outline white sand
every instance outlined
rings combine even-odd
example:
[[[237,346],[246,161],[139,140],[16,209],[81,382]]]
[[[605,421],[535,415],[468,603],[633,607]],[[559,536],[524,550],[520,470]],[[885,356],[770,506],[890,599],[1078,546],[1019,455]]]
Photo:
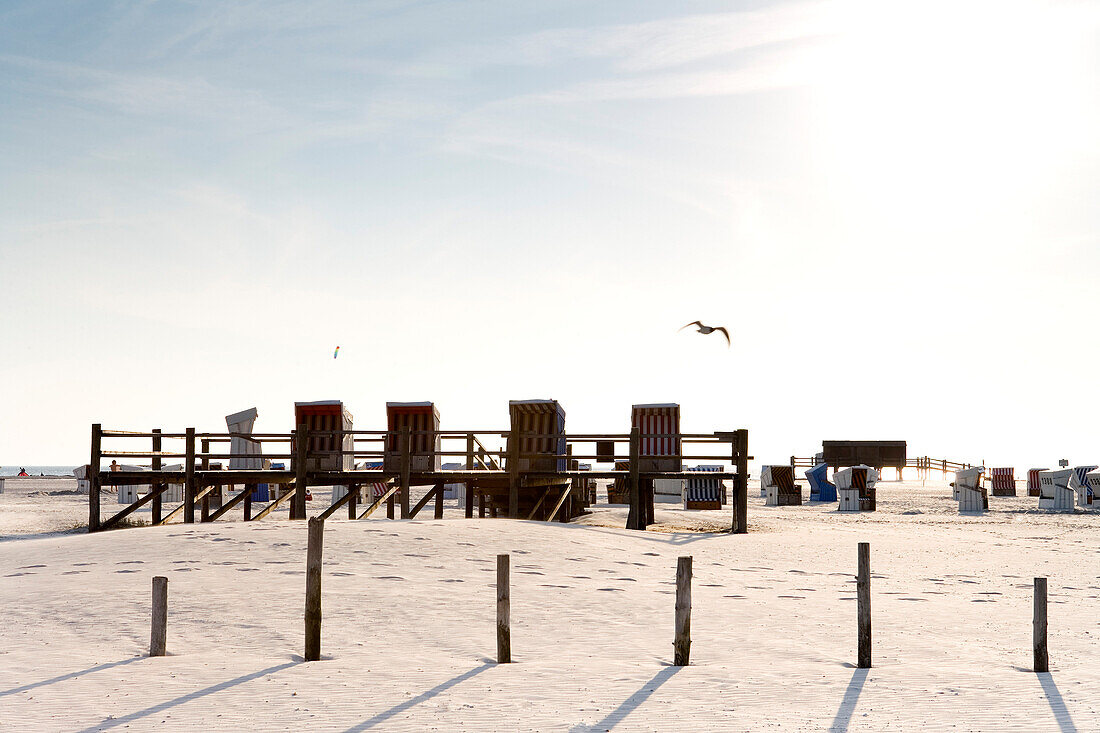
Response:
[[[597,525],[622,521],[623,508],[605,509],[573,526],[498,520],[328,521],[325,536],[323,661],[301,663],[305,525],[276,519],[31,537],[0,542],[0,729],[7,730],[637,730],[1002,730],[1041,731],[1100,730],[1097,533],[1100,516],[1037,513],[1035,498],[998,499],[986,516],[959,516],[944,484],[880,484],[878,513],[843,516],[827,505],[769,508],[750,498],[751,535],[735,536],[665,531],[637,533]],[[854,573],[857,541],[872,542],[875,668],[855,671]],[[692,666],[670,668],[676,557],[694,556]],[[512,552],[513,665],[495,665],[495,556]],[[1032,578],[1049,574],[1051,675],[1030,674]],[[170,578],[169,657],[147,659],[150,578],[157,573]],[[726,521],[726,514],[662,509],[663,528]],[[39,497],[37,504],[80,504],[86,497]],[[23,501],[10,492],[0,496],[0,517]]]

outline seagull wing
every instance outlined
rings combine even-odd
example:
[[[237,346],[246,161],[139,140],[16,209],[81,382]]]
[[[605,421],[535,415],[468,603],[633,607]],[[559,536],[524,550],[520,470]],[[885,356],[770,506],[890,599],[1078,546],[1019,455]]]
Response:
[[[688,324],[687,324],[679,329],[677,329],[681,331],[689,327],[694,326],[698,326],[702,327],[704,325],[699,321],[695,321]]]
[[[714,330],[722,332],[726,338],[728,347],[732,345],[730,339],[729,334],[726,328],[720,326],[714,328]]]

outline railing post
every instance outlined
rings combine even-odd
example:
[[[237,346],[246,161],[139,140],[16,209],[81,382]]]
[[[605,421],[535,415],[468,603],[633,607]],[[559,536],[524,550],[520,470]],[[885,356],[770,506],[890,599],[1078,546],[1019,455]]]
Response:
[[[474,500],[474,482],[467,480],[465,483],[465,518],[472,518],[473,514]],[[466,471],[472,471],[474,464],[474,444],[473,433],[467,435],[466,442]]]
[[[309,433],[308,427],[304,423],[299,425],[296,433],[295,450],[295,493],[291,500],[290,518],[294,520],[306,519],[306,506],[307,472]]]
[[[324,520],[319,517],[309,519],[307,545],[305,619],[305,642],[304,657],[305,661],[316,661],[320,659],[322,610],[321,609],[321,579]]]
[[[732,533],[743,534],[748,532],[747,511],[748,452],[748,429],[740,429],[735,431],[733,447],[733,462],[736,468],[737,475],[733,483],[733,512]]]
[[[640,471],[639,461],[640,457],[640,428],[636,426],[631,428],[629,447],[629,474],[628,478],[629,508],[627,522],[627,529],[645,530],[644,522],[645,512],[641,502]]]
[[[858,546],[857,603],[858,643],[858,668],[870,668],[872,664],[871,641],[871,608],[870,585],[870,554],[869,543],[861,542]]]
[[[508,518],[519,518],[519,486],[521,479],[519,462],[521,453],[520,447],[523,433],[520,431],[510,432],[511,443],[508,462],[509,484]]]
[[[195,473],[195,428],[187,428],[185,440],[185,473],[184,496],[184,523],[195,523],[195,496],[196,492]]]
[[[401,519],[409,519],[411,512],[410,506],[411,492],[410,482],[411,464],[411,440],[410,429],[407,424],[401,431],[400,453],[400,483],[401,505]]]
[[[689,665],[690,653],[691,583],[692,577],[692,556],[678,557],[676,584],[674,655],[674,666],[685,666]]]
[[[511,663],[510,631],[510,603],[509,554],[498,554],[497,559],[497,660],[499,664]]]
[[[210,467],[210,461],[208,455],[210,451],[210,440],[205,438],[201,440],[201,451],[203,455],[201,462],[201,470],[205,472],[209,471]],[[209,521],[210,511],[210,493],[208,492],[201,498],[200,522],[205,523]]]
[[[1034,581],[1033,643],[1033,664],[1035,673],[1049,672],[1047,637],[1047,577],[1036,577]]]
[[[161,522],[162,514],[162,504],[163,492],[159,491],[162,486],[162,482],[154,480],[151,485],[151,489],[155,492],[151,504],[152,525],[157,525]],[[161,429],[152,429],[153,436],[151,440],[153,453],[161,453],[162,447]],[[152,458],[151,469],[154,473],[160,471],[162,467],[162,460],[161,456],[157,455]]]
[[[89,533],[98,531],[100,527],[100,506],[101,482],[100,478],[102,429],[101,424],[93,424],[91,430],[91,440],[90,461],[87,472],[87,477],[89,484],[89,510],[88,529]]]

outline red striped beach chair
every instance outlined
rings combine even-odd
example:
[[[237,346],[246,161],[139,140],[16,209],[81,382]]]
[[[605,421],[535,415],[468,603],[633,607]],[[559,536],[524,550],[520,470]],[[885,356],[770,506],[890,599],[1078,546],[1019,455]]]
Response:
[[[632,405],[632,427],[638,428],[641,434],[639,450],[640,459],[639,468],[643,471],[680,472],[682,464],[681,452],[680,405],[673,403],[656,403]]]
[[[1033,468],[1028,470],[1027,489],[1028,496],[1037,497],[1041,496],[1040,473],[1049,470],[1048,468]]]
[[[990,468],[989,472],[991,484],[992,495],[996,497],[1016,497],[1016,487],[1013,468]]]

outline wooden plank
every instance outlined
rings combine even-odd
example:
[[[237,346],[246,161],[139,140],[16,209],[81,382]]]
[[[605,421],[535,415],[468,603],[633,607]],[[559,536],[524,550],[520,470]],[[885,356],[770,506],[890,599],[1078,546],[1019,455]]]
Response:
[[[101,524],[100,529],[109,529],[124,518],[142,506],[160,496],[161,493],[167,489],[166,485],[153,486],[150,492],[129,505],[118,512],[105,522]]]
[[[510,624],[510,607],[509,554],[498,554],[497,559],[497,580],[496,584],[497,596],[497,658],[498,664],[511,663]]]
[[[509,487],[508,502],[508,518],[518,518],[518,507],[519,501],[518,497],[520,481],[521,479],[519,461],[520,451],[519,447],[522,440],[522,433],[518,432],[513,436],[508,462]]]
[[[743,429],[735,431],[732,460],[736,468],[736,476],[733,482],[733,514],[731,532],[735,534],[744,534],[748,532],[747,510],[748,480],[748,430]]]
[[[319,517],[309,519],[308,530],[306,572],[305,628],[304,661],[316,661],[320,660],[321,642],[321,578],[324,520]]]
[[[326,509],[317,516],[322,520],[326,519],[336,512],[341,507],[346,504],[351,502],[352,493],[350,485],[349,487],[349,491],[340,499],[333,503],[330,507]]]
[[[154,576],[152,580],[151,631],[149,657],[165,656],[166,652],[167,593],[168,587],[168,579],[164,576]]]
[[[348,494],[349,498],[347,502],[348,510],[348,520],[355,520],[357,513],[357,505],[361,488],[359,484],[348,484]]]
[[[209,521],[215,521],[226,513],[238,504],[250,500],[252,489],[250,485],[245,485],[244,490],[237,495],[231,498],[227,501],[209,517]],[[248,521],[247,515],[246,511],[246,521]]]
[[[1044,673],[1049,671],[1048,649],[1047,642],[1047,577],[1035,577],[1034,582],[1033,638],[1033,664],[1035,673]]]
[[[474,498],[474,484],[468,480],[465,484],[465,518],[469,519],[473,517]],[[467,451],[465,467],[467,471],[473,470],[474,464],[474,436],[470,434],[466,436],[466,451]]]
[[[442,494],[442,484],[436,484],[433,488],[428,491],[418,502],[410,513],[410,518],[414,518],[418,513],[437,493]]]
[[[201,460],[201,471],[205,473],[210,470],[210,460],[208,456],[210,449],[210,443],[209,439],[202,439],[200,444],[201,448],[201,452],[203,456]],[[200,505],[200,523],[205,523],[210,521],[210,493],[206,492],[202,497]]]
[[[568,484],[564,489],[561,496],[546,521],[552,522],[566,500],[570,495],[572,491],[572,485]]]
[[[544,489],[542,494],[526,518],[528,520],[533,520],[538,510],[548,496],[553,487],[549,486]]]
[[[870,668],[872,664],[871,643],[870,569],[870,556],[869,543],[858,543],[857,606],[858,636],[858,668]]]
[[[93,424],[91,430],[91,438],[90,461],[86,475],[89,485],[89,508],[88,529],[89,533],[100,530],[100,515],[101,491],[100,474],[102,430],[101,424]]]
[[[439,482],[436,486],[433,518],[439,520],[443,519],[443,514],[444,484]]]
[[[692,556],[678,557],[676,584],[674,652],[674,666],[688,666],[690,658],[690,643],[691,591],[692,569]]]
[[[195,519],[195,428],[186,428],[186,449],[183,511],[185,523],[194,523]],[[169,517],[165,517],[162,523],[167,523]]]
[[[360,520],[368,518],[373,512],[385,502],[392,507],[392,498],[399,488],[396,484],[389,487],[386,493],[370,504],[358,518]]]
[[[641,505],[641,492],[639,472],[640,436],[640,431],[638,427],[632,427],[629,448],[629,465],[628,488],[629,508],[626,529],[645,530],[644,515]]]
[[[154,491],[154,496],[151,509],[152,519],[152,523],[154,526],[160,523],[162,512],[162,491]],[[159,454],[161,451],[162,441],[160,429],[154,429],[151,441],[151,447],[153,452]],[[162,459],[160,455],[152,457],[151,468],[154,473],[160,470],[162,466]],[[154,479],[151,485],[154,490],[161,484]]]

